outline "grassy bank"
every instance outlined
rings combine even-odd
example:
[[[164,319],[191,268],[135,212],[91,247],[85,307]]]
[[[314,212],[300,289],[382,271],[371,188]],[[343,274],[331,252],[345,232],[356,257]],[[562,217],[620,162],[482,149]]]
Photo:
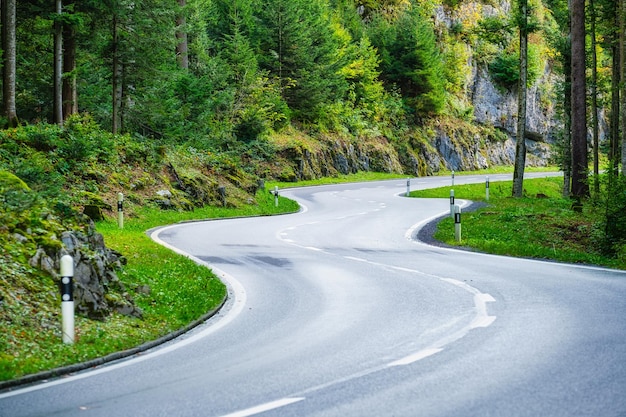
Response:
[[[226,288],[208,269],[153,242],[145,232],[154,227],[187,220],[275,214],[295,211],[299,208],[295,202],[280,197],[279,207],[274,207],[274,198],[268,191],[257,193],[257,203],[236,208],[208,207],[189,212],[165,211],[154,209],[138,210],[134,216],[126,219],[124,228],[120,230],[113,218],[97,223],[97,230],[103,234],[107,245],[123,254],[127,260],[127,265],[117,274],[144,314],[142,320],[114,314],[105,321],[96,321],[76,316],[76,344],[66,345],[61,343],[60,324],[60,304],[56,291],[42,291],[41,311],[23,312],[21,321],[7,322],[0,338],[0,381],[15,379],[27,375],[89,360],[132,348],[160,337],[185,326],[221,305],[226,295]],[[51,278],[41,276],[42,286],[56,288]],[[47,305],[55,306],[53,311],[44,311]],[[42,318],[47,322],[43,328],[36,326],[41,324]]]
[[[462,214],[462,239],[459,245],[455,240],[453,219],[445,218],[439,224],[434,238],[450,245],[466,247],[489,253],[512,256],[550,259],[565,262],[599,265],[626,270],[626,260],[603,256],[597,249],[596,238],[597,233],[596,226],[599,220],[599,209],[592,204],[586,204],[580,213],[571,209],[571,200],[561,197],[562,178],[545,178],[524,180],[525,197],[517,199],[511,197],[511,182],[498,182],[490,184],[490,198],[486,206],[475,211]],[[485,203],[485,184],[473,184],[412,192],[411,197],[434,198],[449,198],[450,189],[454,188],[455,198]]]

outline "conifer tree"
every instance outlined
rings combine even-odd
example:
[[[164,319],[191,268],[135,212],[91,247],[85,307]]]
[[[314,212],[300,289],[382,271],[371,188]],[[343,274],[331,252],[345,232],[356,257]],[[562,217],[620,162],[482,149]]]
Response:
[[[260,21],[255,32],[255,40],[259,50],[258,54],[261,68],[268,70],[272,76],[277,77],[285,100],[301,119],[309,121],[314,120],[323,107],[324,103],[332,102],[343,96],[347,86],[346,82],[339,74],[339,69],[343,66],[342,57],[336,53],[340,45],[332,28],[328,6],[323,0],[271,0],[264,3],[258,14]]]
[[[445,104],[443,60],[437,46],[432,24],[422,16],[416,5],[401,12],[397,19],[380,13],[375,15],[368,31],[369,37],[381,56],[381,76],[390,89],[398,87],[408,104],[415,109],[418,115],[441,112]]]

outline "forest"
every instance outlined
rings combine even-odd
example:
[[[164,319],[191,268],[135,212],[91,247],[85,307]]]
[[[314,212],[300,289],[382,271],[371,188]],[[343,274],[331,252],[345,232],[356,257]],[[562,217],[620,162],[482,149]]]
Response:
[[[607,189],[621,186],[620,168],[626,161],[626,129],[624,23],[626,12],[623,0],[576,0],[569,3],[562,0],[469,1],[457,0],[183,0],[29,1],[3,0],[2,5],[2,123],[0,168],[15,174],[32,187],[46,190],[55,177],[59,189],[70,171],[83,172],[94,164],[138,163],[177,153],[179,159],[195,159],[239,179],[243,189],[257,178],[299,179],[292,168],[276,168],[279,154],[300,165],[318,140],[344,140],[356,144],[369,142],[398,154],[398,164],[368,160],[365,168],[425,175],[446,168],[446,161],[439,161],[439,167],[424,169],[418,154],[430,153],[433,131],[455,125],[491,138],[526,138],[526,93],[532,86],[551,91],[544,96],[545,106],[555,109],[555,161],[564,171],[564,193],[573,197],[576,205],[592,196],[605,202],[612,227],[626,222],[615,218],[624,202]],[[518,95],[517,132],[508,132],[477,120],[469,90],[472,73],[484,68],[499,90]],[[514,196],[521,196],[526,154],[525,140],[516,140]],[[324,166],[313,175],[331,175],[337,171]],[[285,153],[285,143],[306,143]],[[96,173],[89,192],[100,192]],[[27,155],[17,149],[26,143],[34,152]],[[547,70],[555,77],[541,81]]]
[[[298,210],[295,202],[282,198],[280,208],[266,187],[266,181],[292,182],[373,171],[413,177],[497,167],[514,170],[512,187],[506,182],[503,209],[492,198],[482,221],[513,223],[514,235],[538,238],[542,254],[582,247],[566,261],[583,262],[582,254],[622,267],[626,252],[626,0],[20,0],[1,1],[0,226],[0,382],[66,364],[82,362],[159,338],[219,307],[226,297],[225,285],[207,269],[152,242],[145,230],[187,219],[276,214]],[[70,251],[76,262],[75,294],[81,342],[71,347],[59,346],[59,258]],[[559,166],[564,179],[538,190],[523,178],[525,168],[537,165]],[[505,241],[505,246],[520,246],[503,235],[485,239],[486,227],[476,232],[482,241]],[[121,210],[121,194],[126,222],[121,228],[112,221]]]

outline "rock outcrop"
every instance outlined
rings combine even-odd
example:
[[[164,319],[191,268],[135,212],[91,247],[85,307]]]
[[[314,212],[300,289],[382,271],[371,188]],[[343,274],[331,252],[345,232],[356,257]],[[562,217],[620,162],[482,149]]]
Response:
[[[93,319],[103,320],[113,312],[136,317],[141,317],[142,313],[126,290],[116,273],[125,263],[125,259],[118,252],[106,247],[102,235],[96,232],[91,223],[85,231],[70,230],[62,233],[60,239],[63,244],[60,248],[47,248],[39,247],[33,257],[29,260],[29,264],[46,272],[57,281],[61,280],[58,274],[61,256],[68,255],[73,256],[74,264],[74,294],[75,308],[78,313]]]

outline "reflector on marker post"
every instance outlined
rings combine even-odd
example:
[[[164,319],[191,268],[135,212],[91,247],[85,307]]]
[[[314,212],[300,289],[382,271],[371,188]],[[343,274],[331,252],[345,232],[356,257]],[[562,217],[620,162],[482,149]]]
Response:
[[[461,242],[461,209],[459,205],[455,205],[454,208],[455,233],[455,238],[457,242]]]
[[[123,203],[124,197],[122,192],[118,193],[118,225],[120,229],[123,228],[124,224],[123,205]]]
[[[69,255],[64,255],[60,261],[61,286],[62,310],[62,341],[66,344],[73,344],[75,332],[74,325],[74,310],[73,287],[73,279],[74,271],[73,258]]]
[[[489,178],[487,175],[486,180],[486,201],[489,201],[489,193],[490,191],[489,189],[490,185]]]
[[[452,188],[450,191],[450,217],[454,217],[454,212],[455,198],[454,191]]]
[[[220,198],[222,202],[222,206],[226,207],[226,187],[224,186],[219,186],[218,188],[218,192],[220,196]]]

